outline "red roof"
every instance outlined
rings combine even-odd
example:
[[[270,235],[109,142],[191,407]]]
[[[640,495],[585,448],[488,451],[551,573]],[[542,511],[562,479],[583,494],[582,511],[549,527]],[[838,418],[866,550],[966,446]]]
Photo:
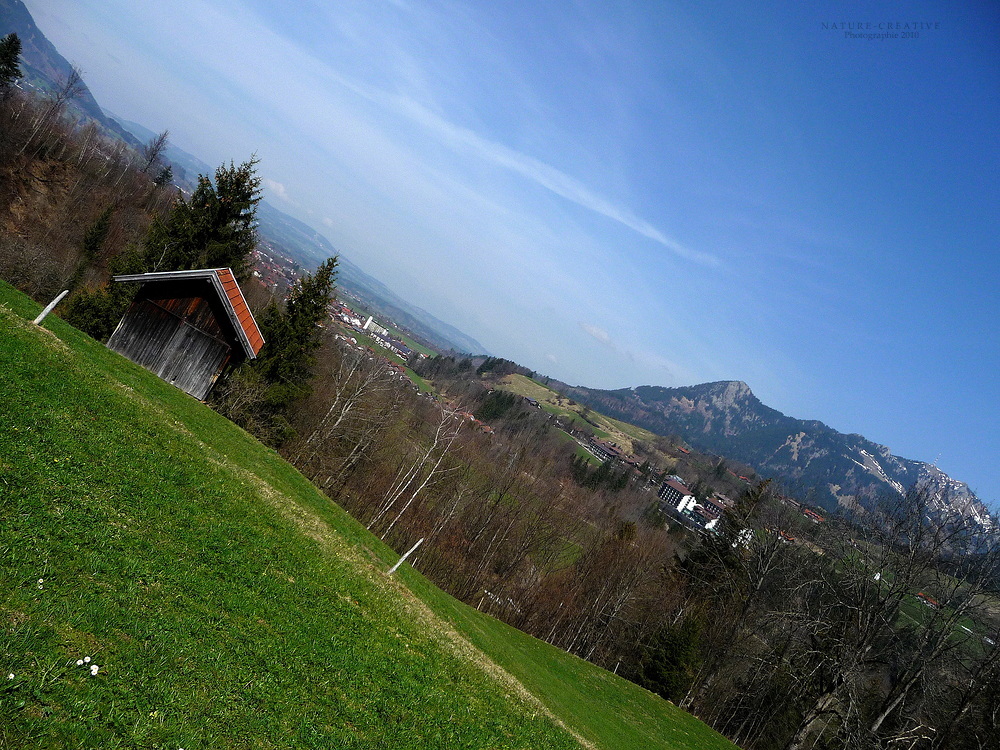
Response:
[[[240,288],[230,268],[215,269],[216,274],[219,279],[234,310],[236,317],[246,335],[255,356],[265,343],[254,318],[243,296]]]

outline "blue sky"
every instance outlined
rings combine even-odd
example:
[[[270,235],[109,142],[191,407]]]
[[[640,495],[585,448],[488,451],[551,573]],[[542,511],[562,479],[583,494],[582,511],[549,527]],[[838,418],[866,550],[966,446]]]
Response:
[[[574,384],[611,388],[642,384],[675,386],[724,379],[745,380],[765,403],[795,417],[820,419],[840,431],[860,433],[909,458],[934,462],[995,505],[1000,499],[998,294],[1000,218],[1000,11],[995,3],[776,3],[763,10],[744,3],[436,2],[275,2],[271,0],[24,0],[44,32],[79,68],[102,106],[157,131],[168,127],[174,143],[212,164],[259,154],[269,201],[318,228],[350,259],[410,300],[479,339],[493,352]],[[899,39],[850,38],[849,33],[883,34],[888,23]],[[907,22],[920,36],[902,39]]]

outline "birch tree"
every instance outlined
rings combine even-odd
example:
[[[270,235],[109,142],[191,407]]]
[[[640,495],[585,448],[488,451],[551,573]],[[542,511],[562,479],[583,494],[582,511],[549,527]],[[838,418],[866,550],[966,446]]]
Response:
[[[368,529],[380,529],[382,539],[386,538],[398,521],[431,482],[445,472],[451,471],[453,467],[441,467],[460,432],[462,423],[453,409],[441,408],[433,433],[426,445],[417,449],[416,456],[412,462],[401,465],[392,484],[384,497],[380,508],[368,525]],[[390,518],[388,525],[381,529],[383,518]]]

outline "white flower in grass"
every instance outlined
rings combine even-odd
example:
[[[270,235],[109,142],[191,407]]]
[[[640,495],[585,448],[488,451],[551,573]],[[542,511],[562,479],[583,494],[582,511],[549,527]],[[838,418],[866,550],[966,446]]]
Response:
[[[83,663],[88,664],[91,662],[91,657],[87,656],[85,656],[83,660]]]
[[[9,673],[7,679],[9,680],[13,680],[15,677],[14,673]]]
[[[90,666],[90,672],[92,676],[96,676],[97,675],[99,670],[99,666],[95,664]]]
[[[40,578],[39,578],[37,582],[37,586],[39,590],[43,588],[44,579]]]
[[[82,666],[84,663],[85,662],[81,659],[79,659],[76,661],[76,665],[78,666]]]

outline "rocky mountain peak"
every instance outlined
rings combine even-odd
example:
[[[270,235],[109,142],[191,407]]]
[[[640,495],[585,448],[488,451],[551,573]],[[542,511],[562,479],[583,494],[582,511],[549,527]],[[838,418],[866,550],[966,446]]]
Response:
[[[740,402],[752,397],[753,394],[749,386],[744,381],[722,381],[716,385],[723,387],[717,392],[713,400],[718,407],[725,408],[731,408],[735,406]]]
[[[893,455],[890,449],[857,434],[843,434],[817,420],[803,420],[790,417],[761,403],[744,381],[722,381],[675,388],[643,386],[616,392],[573,387],[568,390],[575,399],[613,417],[628,421],[662,435],[679,435],[696,448],[738,460],[755,468],[761,475],[778,478],[789,493],[809,498],[833,510],[842,502],[865,502],[885,493],[903,493],[913,487],[926,488],[936,499],[936,510],[941,518],[960,516],[973,519],[985,528],[994,529],[988,510],[965,484],[953,479],[931,465]]]

